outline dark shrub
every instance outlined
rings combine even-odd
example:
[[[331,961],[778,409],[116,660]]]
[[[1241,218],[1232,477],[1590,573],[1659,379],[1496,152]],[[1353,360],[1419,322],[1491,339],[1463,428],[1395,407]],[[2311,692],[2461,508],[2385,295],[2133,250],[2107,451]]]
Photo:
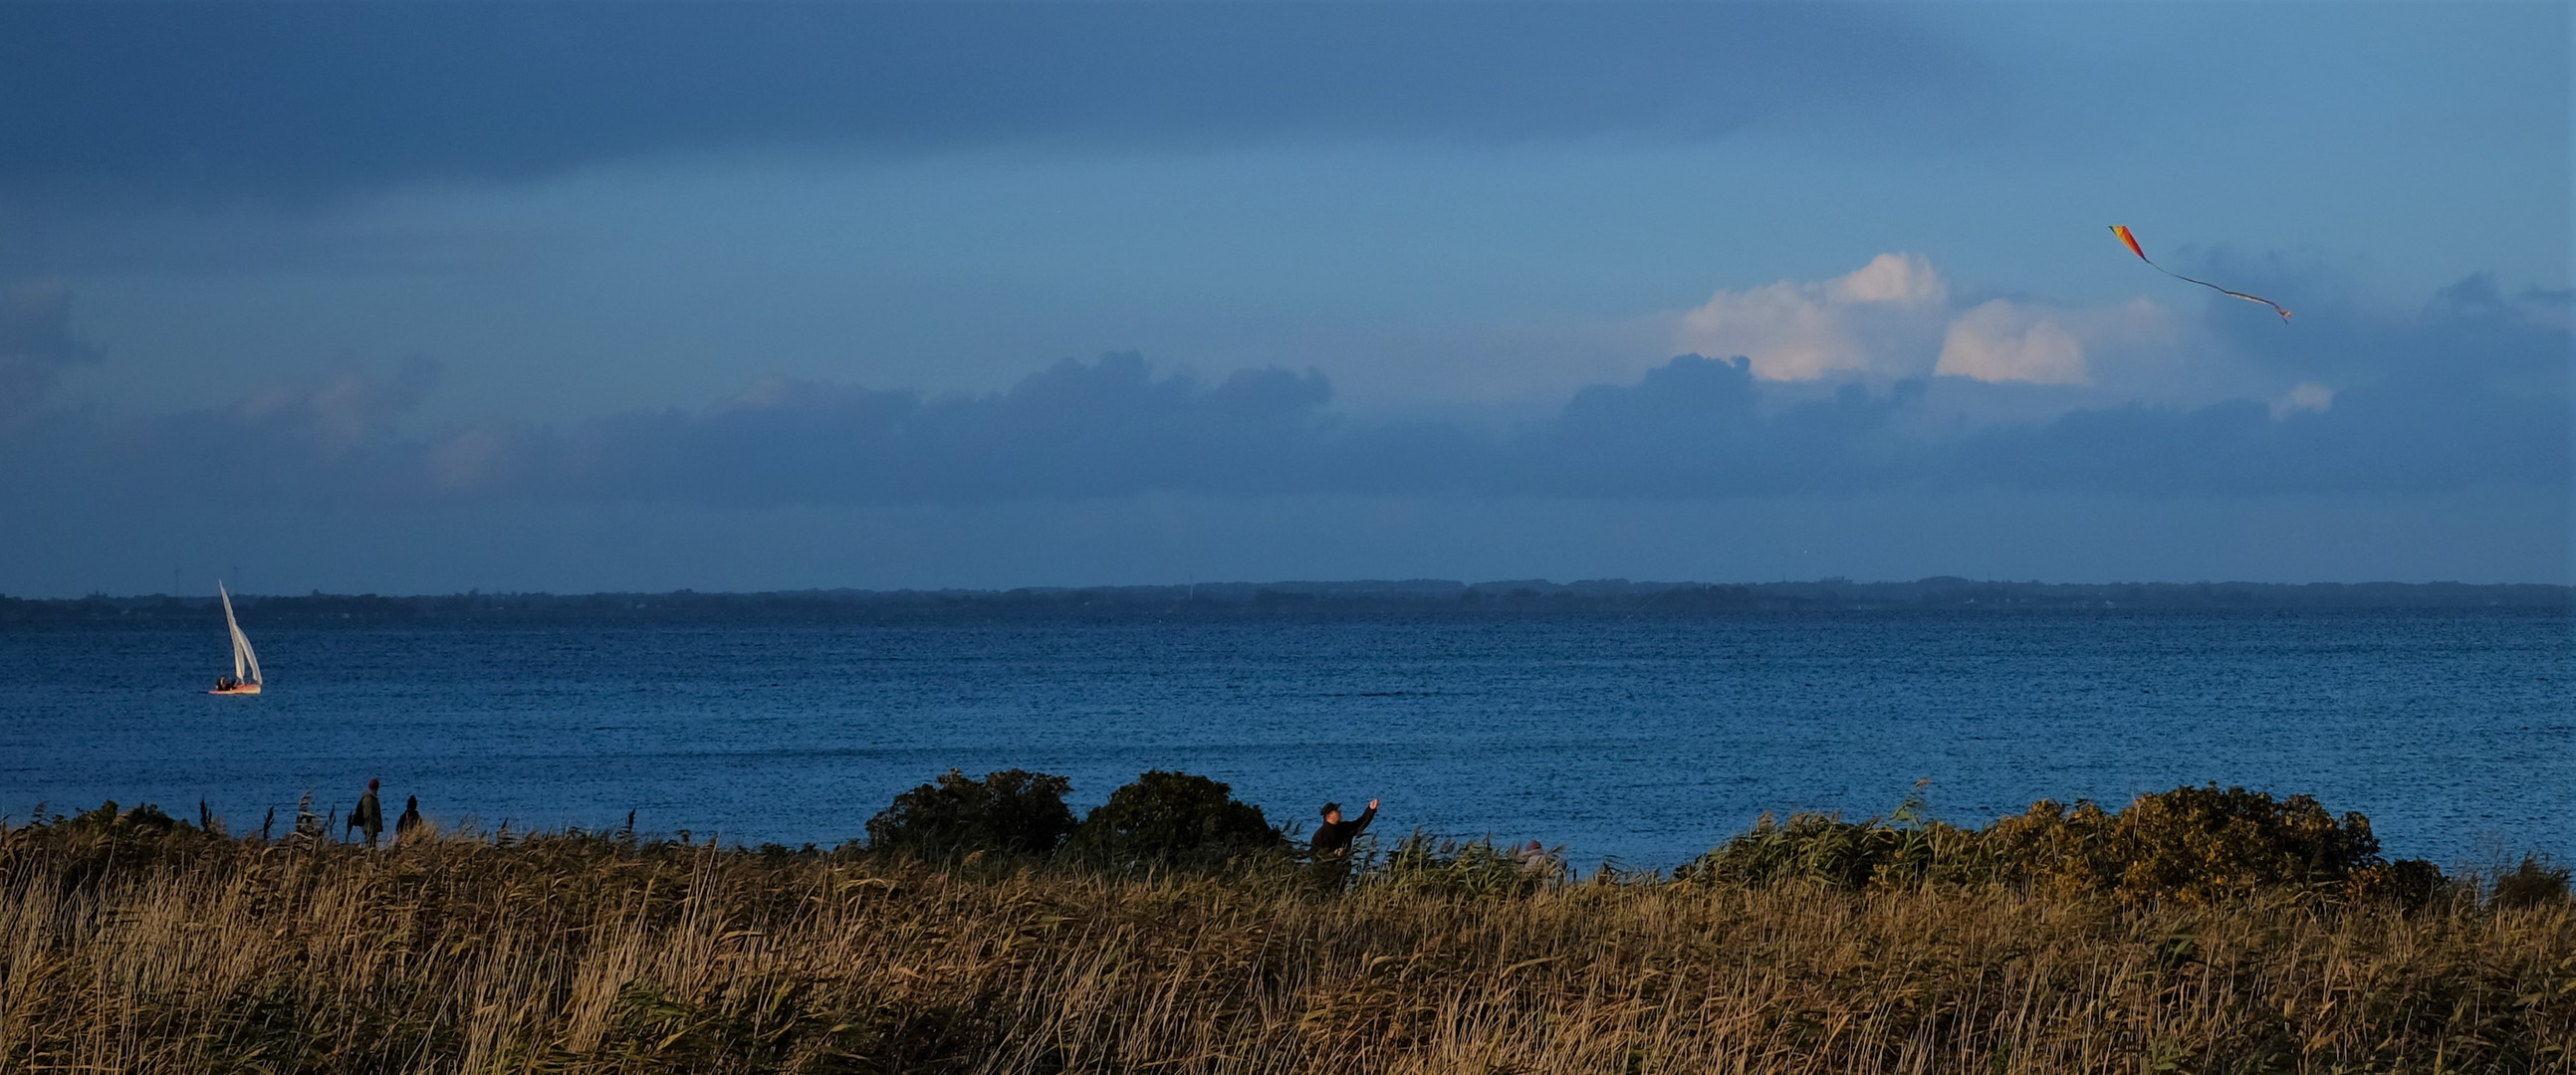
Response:
[[[1259,808],[1232,799],[1228,785],[1200,776],[1176,772],[1148,771],[1137,780],[1114,791],[1106,803],[1090,813],[1072,839],[1071,848],[1085,859],[1112,867],[1218,861],[1243,854],[1286,850],[1285,836],[1267,822]]]
[[[2410,910],[2420,909],[2429,905],[2450,887],[2450,882],[2432,862],[2422,859],[2404,859],[2359,868],[2353,871],[2346,885],[2349,895],[2355,898],[2388,902]]]
[[[870,849],[935,859],[960,857],[975,852],[1044,856],[1053,853],[1077,827],[1063,797],[1071,786],[1068,778],[1014,769],[990,773],[981,780],[968,779],[954,769],[936,780],[899,795],[890,806],[866,823]]]
[[[58,876],[67,889],[87,882],[115,865],[133,866],[184,862],[201,855],[229,853],[239,848],[234,842],[169,816],[156,806],[146,804],[121,812],[112,800],[95,809],[67,818],[56,814],[49,820],[40,815],[28,827],[0,828],[0,874],[9,871],[19,862],[44,857],[59,863]]]
[[[2502,908],[2522,908],[2546,906],[2565,902],[2569,896],[2571,872],[2568,868],[2554,867],[2536,856],[2526,854],[2516,869],[2499,874],[2494,881],[2491,893],[2492,905]]]

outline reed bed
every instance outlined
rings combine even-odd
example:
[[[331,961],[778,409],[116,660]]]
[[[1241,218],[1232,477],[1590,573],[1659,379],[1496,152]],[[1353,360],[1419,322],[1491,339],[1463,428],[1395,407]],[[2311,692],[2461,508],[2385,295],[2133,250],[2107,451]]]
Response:
[[[851,853],[756,851],[573,834],[511,839],[417,836],[383,852],[313,839],[231,840],[179,826],[174,837],[73,845],[28,828],[0,832],[0,1070],[166,1072],[1991,1072],[2567,1071],[2576,1034],[2576,915],[2564,901],[2505,908],[2459,892],[2415,909],[2283,893],[2197,905],[2137,904],[1992,886],[1843,889],[1604,876],[1478,892],[1389,869],[1333,883],[1291,863],[1144,876],[975,858],[944,866]]]

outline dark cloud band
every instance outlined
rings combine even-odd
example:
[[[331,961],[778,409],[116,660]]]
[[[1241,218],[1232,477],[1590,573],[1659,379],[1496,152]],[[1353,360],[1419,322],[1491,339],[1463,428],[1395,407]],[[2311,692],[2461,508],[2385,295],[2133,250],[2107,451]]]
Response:
[[[1880,12],[1865,20],[1826,8],[1759,5],[879,4],[118,4],[0,4],[0,171],[0,190],[119,191],[177,198],[329,196],[412,180],[512,180],[619,158],[782,147],[902,151],[1014,142],[1182,146],[1296,137],[1498,141],[1622,134],[1691,138],[1722,134],[1757,116],[1816,101],[1881,102],[1855,113],[1880,116],[1891,101],[1924,103],[1975,82],[1965,60]]]

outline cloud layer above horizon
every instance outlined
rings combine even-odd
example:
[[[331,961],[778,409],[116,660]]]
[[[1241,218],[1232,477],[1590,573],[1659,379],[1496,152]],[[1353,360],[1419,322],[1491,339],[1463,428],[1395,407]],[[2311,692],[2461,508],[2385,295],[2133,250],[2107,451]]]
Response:
[[[361,590],[384,578],[561,585],[531,565],[620,585],[1163,581],[1174,572],[1670,573],[2233,573],[2242,562],[2282,579],[2569,576],[2570,14],[2565,5],[2310,5],[999,3],[484,5],[0,4],[0,142],[0,590],[67,592],[237,555]],[[2154,274],[2102,230],[2130,223],[2163,264],[2282,299],[2295,325]]]
[[[1312,369],[1250,368],[1212,379],[1160,373],[1137,353],[1061,361],[998,393],[945,393],[770,378],[700,408],[606,414],[565,427],[488,421],[410,433],[404,422],[437,387],[441,367],[429,358],[263,386],[210,408],[122,418],[47,405],[45,391],[60,367],[99,356],[66,329],[71,295],[58,285],[20,285],[0,310],[0,493],[25,506],[122,497],[150,500],[212,490],[307,506],[390,506],[520,499],[725,505],[966,503],[1163,493],[1230,498],[1317,494],[1411,494],[1698,499],[1927,488],[2237,495],[2523,487],[2563,496],[2570,481],[2567,295],[2506,295],[2484,277],[2463,280],[2414,312],[2319,334],[2264,333],[2219,308],[2210,321],[2234,327],[2239,363],[2283,386],[2275,397],[2183,402],[2087,398],[2088,358],[2138,335],[2168,343],[2182,329],[2144,300],[2101,311],[1991,298],[1961,308],[1926,258],[1890,253],[1841,278],[1722,293],[1681,317],[1684,336],[1714,345],[1651,369],[1637,383],[1587,386],[1543,421],[1479,421],[1357,416],[1335,409],[1328,378]],[[2014,395],[2042,392],[2044,418],[1993,417]]]

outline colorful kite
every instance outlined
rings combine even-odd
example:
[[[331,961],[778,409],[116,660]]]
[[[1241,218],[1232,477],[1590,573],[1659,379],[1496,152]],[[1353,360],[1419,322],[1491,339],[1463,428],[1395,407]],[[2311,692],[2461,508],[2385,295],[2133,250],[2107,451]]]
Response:
[[[2285,322],[2292,317],[2292,312],[2264,298],[2227,289],[2220,286],[2171,272],[2155,264],[2144,252],[2128,227],[2114,224],[2111,229],[2127,248],[2156,270],[2174,278],[2212,289],[2229,296],[2267,306],[2277,313]]]

